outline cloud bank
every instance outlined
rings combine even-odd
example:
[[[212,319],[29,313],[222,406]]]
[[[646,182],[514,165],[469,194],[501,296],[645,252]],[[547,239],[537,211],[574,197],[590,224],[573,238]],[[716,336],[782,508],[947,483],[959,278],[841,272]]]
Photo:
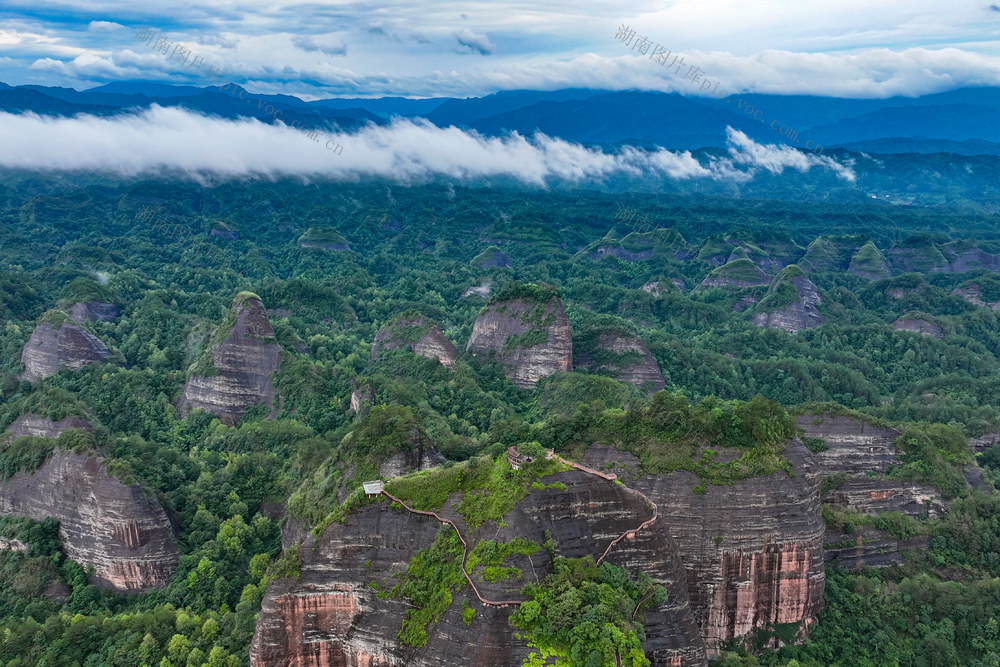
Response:
[[[0,113],[0,167],[46,170],[88,170],[127,176],[164,172],[181,173],[195,179],[211,173],[225,177],[302,175],[350,179],[376,176],[407,184],[438,176],[466,180],[501,176],[542,187],[553,181],[573,182],[596,181],[615,176],[676,180],[700,178],[747,181],[762,170],[779,175],[785,168],[805,172],[814,168],[829,170],[850,183],[855,176],[849,165],[782,146],[758,144],[741,133],[730,129],[728,154],[700,160],[688,151],[644,150],[626,146],[611,153],[539,134],[531,136],[486,137],[452,127],[441,129],[425,121],[399,120],[388,126],[371,126],[352,133],[321,132],[317,141],[285,125],[269,125],[254,119],[229,120],[204,116],[182,109],[153,106],[139,114],[109,117],[82,115],[70,118]],[[327,141],[344,146],[338,153],[327,149]]]

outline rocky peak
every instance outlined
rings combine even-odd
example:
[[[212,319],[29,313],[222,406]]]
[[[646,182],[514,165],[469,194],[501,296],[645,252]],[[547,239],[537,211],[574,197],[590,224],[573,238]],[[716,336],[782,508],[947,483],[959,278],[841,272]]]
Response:
[[[747,258],[741,258],[725,264],[711,271],[702,282],[694,289],[699,290],[714,287],[734,287],[743,288],[770,284],[770,277],[751,260]]]
[[[861,247],[863,238],[855,236],[839,236],[826,235],[816,238],[808,247],[805,253],[798,262],[798,266],[807,271],[814,272],[824,272],[828,271],[839,272],[847,270],[852,259]]]
[[[767,294],[761,302],[755,306],[754,323],[761,327],[782,329],[792,334],[800,330],[819,326],[825,322],[825,318],[817,307],[821,304],[821,299],[817,288],[796,265],[790,265],[781,271],[771,284]]]
[[[891,273],[886,258],[870,240],[853,256],[848,268],[848,272],[870,280],[878,280],[890,277]]]
[[[477,268],[485,269],[498,268],[507,268],[513,265],[512,259],[496,246],[491,246],[471,260],[471,265]]]
[[[609,318],[599,318],[581,333],[575,346],[578,351],[575,367],[588,369],[593,373],[610,376],[620,381],[630,383],[652,392],[662,390],[665,385],[661,370],[644,342],[626,323],[609,321]]]
[[[386,351],[402,348],[410,349],[413,353],[424,357],[437,359],[448,368],[454,371],[459,351],[434,322],[420,314],[397,316],[381,328],[376,335],[371,349],[371,360],[377,360],[380,354]]]
[[[507,374],[517,387],[526,388],[535,386],[540,378],[559,372],[572,371],[572,336],[571,325],[557,291],[553,288],[529,284],[512,283],[495,295],[477,318],[467,348],[473,355],[484,356],[492,353],[508,367]]]
[[[88,364],[101,363],[112,356],[107,346],[93,334],[78,324],[71,321],[69,315],[63,311],[54,310],[46,312],[22,350],[21,359],[26,369],[20,378],[32,381],[37,381],[52,376],[62,367],[77,370]]]
[[[280,368],[281,352],[263,304],[257,295],[245,291],[236,297],[227,317],[209,340],[208,347],[189,371],[190,377],[185,385],[179,407],[184,415],[195,409],[201,409],[218,416],[226,425],[235,425],[250,406],[267,405],[274,416],[274,390],[272,376]]]

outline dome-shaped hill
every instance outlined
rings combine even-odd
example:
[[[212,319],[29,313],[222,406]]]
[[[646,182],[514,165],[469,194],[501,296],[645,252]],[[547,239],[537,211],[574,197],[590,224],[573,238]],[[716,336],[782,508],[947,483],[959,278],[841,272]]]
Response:
[[[817,288],[797,265],[791,265],[780,271],[770,286],[767,294],[754,308],[754,323],[760,327],[782,329],[792,334],[800,330],[819,326],[825,322],[825,318],[819,310],[821,299]]]

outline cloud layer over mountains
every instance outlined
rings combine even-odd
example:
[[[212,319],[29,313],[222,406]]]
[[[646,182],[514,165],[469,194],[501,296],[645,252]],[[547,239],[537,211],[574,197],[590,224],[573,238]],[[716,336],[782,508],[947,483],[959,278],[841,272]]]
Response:
[[[370,126],[353,133],[319,133],[317,140],[282,124],[270,125],[251,119],[228,120],[201,115],[179,108],[153,106],[142,113],[104,117],[81,114],[72,118],[0,113],[0,167],[46,170],[86,170],[134,176],[167,171],[184,173],[193,179],[209,173],[229,177],[299,175],[355,179],[372,176],[410,183],[437,176],[468,180],[501,176],[540,186],[555,182],[597,181],[612,177],[731,180],[744,183],[762,170],[777,174],[789,168],[803,173],[815,168],[830,170],[848,182],[856,178],[851,168],[829,157],[800,152],[788,147],[756,143],[741,132],[728,129],[728,154],[698,158],[689,151],[647,150],[627,146],[611,153],[543,135],[486,137],[452,127],[440,128],[424,121],[398,120],[387,126]],[[342,144],[342,152],[327,149]]]

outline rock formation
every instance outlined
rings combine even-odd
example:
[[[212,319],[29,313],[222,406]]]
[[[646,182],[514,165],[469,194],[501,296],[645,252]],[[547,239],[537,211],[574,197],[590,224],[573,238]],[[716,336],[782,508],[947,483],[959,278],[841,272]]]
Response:
[[[848,272],[870,280],[878,280],[890,277],[891,273],[886,259],[872,242],[868,241],[853,257],[848,268]]]
[[[651,354],[645,342],[637,335],[620,330],[593,331],[587,343],[583,346],[576,364],[577,368],[585,368],[597,374],[610,376],[620,381],[630,383],[651,392],[659,391],[665,387],[665,382],[658,364]]]
[[[379,474],[381,478],[389,479],[413,472],[419,472],[446,463],[446,458],[434,449],[422,447],[398,452],[385,461],[379,468]]]
[[[469,287],[462,295],[463,298],[471,296],[478,296],[484,298],[488,298],[491,293],[491,286],[487,284]]]
[[[252,667],[279,665],[319,666],[323,665],[403,667],[508,667],[521,664],[530,650],[506,620],[516,609],[482,606],[466,584],[454,596],[454,601],[437,624],[428,629],[428,645],[417,650],[400,646],[396,638],[409,606],[404,600],[378,596],[372,580],[380,587],[392,587],[392,574],[405,569],[416,552],[431,545],[441,526],[434,518],[410,514],[383,501],[351,514],[344,523],[333,522],[318,539],[310,533],[298,552],[301,563],[299,578],[271,581],[264,599],[250,653]],[[491,522],[472,539],[495,539],[503,543],[519,536],[541,544],[547,528],[558,544],[559,555],[574,557],[601,553],[612,540],[651,514],[642,498],[608,481],[574,470],[545,479],[566,483],[567,490],[548,489],[534,492],[505,517],[506,528]],[[612,552],[608,562],[646,573],[669,590],[666,604],[645,614],[647,655],[657,667],[706,665],[705,650],[688,605],[684,569],[666,529],[657,522]],[[544,549],[532,556],[515,556],[506,562],[522,570],[526,581],[543,577],[552,570],[549,554]],[[494,584],[482,583],[481,594],[492,599],[519,599],[518,589],[526,582],[514,580]],[[464,597],[478,613],[469,627],[462,622],[461,605]],[[456,520],[464,531],[468,530],[460,516]]]
[[[948,260],[933,242],[928,240],[917,243],[908,243],[902,246],[895,246],[889,249],[888,253],[893,267],[900,273],[920,272],[920,273],[948,271],[950,265]]]
[[[362,385],[354,388],[351,395],[350,404],[350,410],[355,413],[360,414],[366,414],[369,408],[374,404],[375,398],[375,393],[374,388],[369,385]]]
[[[86,420],[73,416],[68,416],[58,421],[53,421],[41,415],[31,413],[27,413],[20,416],[8,427],[4,433],[11,440],[25,436],[51,438],[57,438],[60,433],[69,429],[76,429],[91,431],[92,427]]]
[[[437,325],[420,314],[398,317],[381,327],[375,337],[371,351],[371,359],[376,361],[382,352],[401,348],[408,348],[415,354],[429,358],[436,358],[449,369],[454,370],[456,366],[458,351],[454,344],[446,337]]]
[[[66,313],[59,311],[49,311],[42,318],[23,349],[21,359],[26,369],[20,378],[32,381],[37,381],[54,375],[62,366],[71,370],[78,370],[87,364],[100,363],[112,356],[108,348],[101,340],[78,324],[71,321]]]
[[[477,318],[466,350],[480,357],[494,352],[498,359],[508,366],[508,377],[520,388],[534,387],[539,379],[560,371],[565,372],[572,370],[572,334],[570,322],[560,299],[554,291],[550,294],[520,296],[506,299],[499,294]]]
[[[797,263],[803,270],[811,272],[842,272],[847,271],[852,259],[861,248],[861,241],[858,237],[850,236],[823,235],[817,238],[809,245],[804,254]]]
[[[972,282],[956,288],[952,291],[953,295],[957,296],[970,303],[977,306],[990,308],[995,311],[1000,310],[1000,299],[992,303],[988,303],[983,299],[982,288],[977,282]]]
[[[272,377],[281,364],[281,349],[277,342],[263,304],[257,295],[244,291],[235,298],[229,315],[209,341],[209,347],[191,369],[179,406],[184,415],[197,408],[218,416],[223,423],[230,425],[236,424],[248,408],[259,404],[268,406],[274,416],[274,390]]]
[[[937,272],[962,273],[980,268],[1000,273],[1000,256],[986,252],[975,246],[973,240],[965,239],[943,245],[939,249],[947,262],[946,266],[936,266],[930,271]]]
[[[73,304],[70,310],[70,315],[72,319],[78,322],[97,321],[112,321],[118,318],[121,312],[119,307],[111,302],[96,302],[78,303]]]
[[[352,249],[346,239],[339,233],[329,228],[311,227],[299,238],[299,246],[305,248],[313,248],[325,250],[342,251],[347,251]]]
[[[768,285],[771,281],[767,274],[749,259],[738,259],[711,271],[702,282],[694,290],[699,290],[714,287],[735,287],[742,288],[763,285]]]
[[[904,316],[893,322],[893,328],[897,330],[918,332],[922,334],[931,336],[939,339],[943,338],[944,334],[942,327],[919,316]]]
[[[791,478],[783,471],[722,486],[708,485],[705,495],[692,492],[699,479],[691,472],[679,471],[664,475],[643,474],[634,456],[603,445],[592,445],[587,451],[583,463],[600,470],[607,464],[630,480],[637,473],[640,477],[629,484],[646,493],[658,505],[660,518],[677,547],[687,573],[687,586],[692,608],[710,657],[717,655],[721,644],[731,638],[745,637],[755,629],[779,623],[800,623],[803,629],[812,622],[822,607],[825,576],[823,556],[824,523],[820,511],[819,487],[812,476],[816,463],[800,441],[791,441],[784,454],[792,461],[797,476]]]
[[[471,262],[472,266],[483,269],[498,268],[507,268],[513,265],[512,259],[496,246],[491,246],[483,252],[475,257]]]
[[[813,415],[802,415],[797,418],[797,425],[805,431],[806,437],[821,439],[828,449],[813,454],[823,475],[842,473],[849,475],[864,475],[869,472],[883,473],[892,465],[898,463],[896,447],[892,444],[901,434],[894,428],[874,426],[863,420],[845,416]]]
[[[816,287],[796,265],[790,265],[782,270],[771,284],[765,298],[755,306],[754,324],[761,327],[782,329],[794,334],[800,330],[819,326],[825,322],[825,318],[819,310],[821,299]]]
[[[33,472],[18,472],[6,481],[0,481],[0,515],[17,515],[39,520],[51,517],[60,521],[59,534],[66,556],[85,565],[93,565],[95,583],[125,591],[137,591],[166,585],[177,568],[178,554],[170,521],[157,500],[147,495],[139,485],[127,485],[109,475],[101,458],[95,455],[58,450],[41,468]]]

